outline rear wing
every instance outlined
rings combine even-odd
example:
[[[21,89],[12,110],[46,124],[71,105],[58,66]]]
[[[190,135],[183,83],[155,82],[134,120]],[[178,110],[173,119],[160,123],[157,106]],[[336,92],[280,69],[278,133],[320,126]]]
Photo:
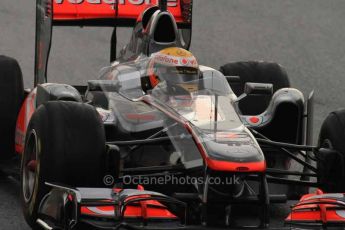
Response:
[[[53,0],[53,25],[69,25],[86,26],[84,25],[93,26],[114,26],[114,22],[119,26],[129,27],[134,26],[137,18],[147,7],[154,5],[158,5],[158,0],[83,0]],[[174,16],[177,23],[181,26],[190,26],[191,20],[191,0],[168,0],[167,5],[169,10]]]
[[[192,6],[193,0],[36,0],[36,32],[35,81],[35,85],[43,83],[47,81],[46,75],[48,59],[51,45],[52,31],[52,26],[95,26],[100,27],[104,26],[111,27],[133,27],[136,23],[138,16],[146,9],[151,6],[164,3],[175,18],[179,28],[185,28],[190,29],[192,25]]]

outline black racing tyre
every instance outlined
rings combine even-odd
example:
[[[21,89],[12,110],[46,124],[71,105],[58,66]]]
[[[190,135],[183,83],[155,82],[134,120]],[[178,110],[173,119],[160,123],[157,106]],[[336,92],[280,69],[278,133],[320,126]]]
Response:
[[[15,131],[17,116],[19,112],[22,102],[24,95],[23,83],[22,74],[20,67],[18,63],[15,59],[5,56],[0,56],[0,106],[1,110],[0,117],[0,162],[7,160],[14,155],[15,149]]]
[[[253,61],[244,61],[242,62],[235,62],[226,64],[220,67],[220,71],[226,76],[239,76],[240,78],[239,82],[229,82],[232,89],[237,96],[241,95],[243,93],[245,82],[263,83],[269,83],[273,84],[273,93],[280,89],[290,87],[290,82],[286,70],[282,66],[278,64],[273,62]],[[249,97],[243,99],[239,104],[239,107],[244,115],[256,115],[262,113],[267,107],[270,101],[271,97],[263,96],[259,98],[257,97]]]
[[[28,224],[35,229],[39,229],[36,223],[38,207],[43,197],[49,192],[49,188],[45,184],[45,182],[58,183],[75,187],[104,187],[103,180],[105,173],[105,136],[104,127],[99,115],[95,109],[90,105],[74,102],[53,101],[42,105],[36,110],[31,119],[27,130],[25,148],[21,165],[21,197],[24,216]]]
[[[319,146],[323,148],[335,149],[338,153],[337,154],[318,156],[319,160],[318,164],[319,174],[322,183],[321,188],[326,192],[345,192],[345,173],[344,169],[345,161],[345,109],[341,109],[333,112],[329,114],[322,124],[319,136]]]

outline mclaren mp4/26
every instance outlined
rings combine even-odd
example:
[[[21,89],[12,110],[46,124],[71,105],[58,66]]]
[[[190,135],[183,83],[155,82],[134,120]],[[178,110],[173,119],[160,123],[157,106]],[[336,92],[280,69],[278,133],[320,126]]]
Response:
[[[305,102],[302,92],[290,87],[286,72],[279,64],[267,62],[245,62],[229,63],[221,67],[220,71],[198,64],[196,58],[188,51],[191,39],[192,15],[192,0],[160,1],[113,1],[113,5],[107,2],[37,0],[36,31],[35,88],[31,90],[24,90],[20,67],[14,59],[2,56],[0,60],[0,106],[7,112],[0,114],[0,132],[1,170],[13,174],[12,162],[20,158],[21,195],[23,210],[27,222],[33,229],[198,229],[214,225],[227,228],[239,225],[234,215],[237,206],[256,204],[259,208],[257,227],[267,228],[269,224],[269,203],[283,202],[307,192],[309,187],[317,187],[333,194],[324,194],[319,189],[315,195],[304,195],[286,220],[286,224],[300,224],[324,227],[329,225],[342,226],[345,222],[343,192],[345,188],[344,152],[328,144],[330,139],[323,131],[323,145],[311,146],[313,100],[312,93]],[[87,86],[73,86],[65,84],[48,83],[46,74],[53,26],[110,26],[115,28],[111,41],[111,65],[104,69],[98,79],[88,81]],[[134,26],[131,40],[116,59],[116,30],[118,26]],[[292,161],[302,166],[298,171],[290,167]],[[143,179],[161,179],[156,183],[144,183]]]

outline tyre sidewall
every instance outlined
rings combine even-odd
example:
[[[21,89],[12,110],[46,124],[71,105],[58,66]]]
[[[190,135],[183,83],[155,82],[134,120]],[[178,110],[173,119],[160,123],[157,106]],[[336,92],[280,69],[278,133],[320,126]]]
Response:
[[[33,192],[32,198],[28,203],[24,201],[23,189],[22,192],[22,203],[25,218],[31,227],[36,227],[37,212],[42,198],[49,192],[50,188],[44,182],[57,183],[75,187],[99,187],[103,185],[104,167],[103,163],[105,151],[105,139],[104,128],[98,113],[92,106],[74,102],[50,102],[40,106],[33,115],[28,127],[28,134],[34,130],[37,137],[37,158],[36,181]],[[21,172],[22,174],[24,165],[22,160]]]
[[[18,63],[15,59],[5,56],[0,55],[0,106],[2,111],[3,111],[0,115],[0,161],[6,160],[14,156],[15,150],[15,132],[17,117],[23,100],[24,94],[24,89],[23,84],[22,73],[20,67]]]
[[[318,161],[318,167],[320,171],[323,168],[328,168],[333,176],[321,176],[322,173],[326,173],[319,171],[319,173],[321,178],[326,178],[330,183],[330,185],[321,184],[322,188],[325,192],[342,192],[345,188],[344,174],[345,175],[344,169],[345,161],[344,163],[345,153],[345,110],[338,110],[329,114],[323,123],[320,131],[319,140],[319,146],[323,148],[328,148],[336,150],[338,155],[331,158],[324,159],[322,162]],[[326,164],[334,164],[332,165],[324,165]]]

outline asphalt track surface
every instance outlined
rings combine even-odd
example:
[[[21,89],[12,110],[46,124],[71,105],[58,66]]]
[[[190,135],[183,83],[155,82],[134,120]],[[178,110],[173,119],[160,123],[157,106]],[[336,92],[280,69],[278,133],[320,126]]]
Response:
[[[315,90],[315,129],[314,140],[316,140],[320,125],[329,112],[345,105],[344,97],[345,77],[345,1],[341,0],[326,1],[322,0],[216,0],[195,0],[194,15],[193,40],[191,49],[198,58],[200,63],[217,68],[226,62],[244,60],[266,60],[275,61],[285,66],[289,74],[292,85],[301,90],[306,96],[310,91]],[[108,65],[109,45],[111,30],[106,28],[59,28],[54,31],[51,58],[48,77],[51,82],[61,82],[75,84],[85,84],[86,79],[95,79],[101,67]],[[0,53],[17,58],[22,68],[26,87],[32,87],[33,83],[35,2],[26,0],[0,0]],[[19,192],[19,184],[14,179],[1,177],[0,182],[0,230],[29,230],[23,219],[18,196]],[[273,226],[279,226],[289,210],[281,205],[274,205],[271,210]],[[128,41],[130,34],[129,29],[119,29],[119,47],[123,45]]]

